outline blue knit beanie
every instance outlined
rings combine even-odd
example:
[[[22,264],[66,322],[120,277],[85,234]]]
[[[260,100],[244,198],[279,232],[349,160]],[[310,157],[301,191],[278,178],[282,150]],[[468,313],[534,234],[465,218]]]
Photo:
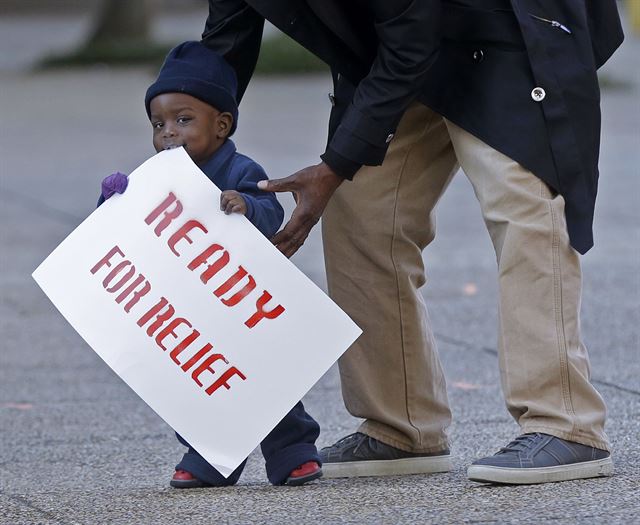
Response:
[[[187,41],[173,48],[168,54],[162,66],[155,82],[148,88],[145,98],[145,106],[147,114],[150,118],[150,103],[153,98],[161,94],[173,92],[188,94],[214,107],[221,112],[229,112],[234,117],[230,135],[236,130],[238,116],[238,106],[236,101],[237,81],[233,68],[218,54],[201,43],[194,41]]]

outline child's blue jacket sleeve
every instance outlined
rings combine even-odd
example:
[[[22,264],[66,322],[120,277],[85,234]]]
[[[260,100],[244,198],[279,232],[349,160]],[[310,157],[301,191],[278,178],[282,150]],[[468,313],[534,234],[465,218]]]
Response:
[[[258,181],[269,179],[261,166],[250,159],[239,154],[235,160],[230,176],[235,179],[234,183],[227,185],[228,189],[234,188],[241,193],[247,203],[247,211],[246,216],[267,238],[271,238],[278,230],[284,220],[284,211],[273,192],[266,192],[257,188]]]

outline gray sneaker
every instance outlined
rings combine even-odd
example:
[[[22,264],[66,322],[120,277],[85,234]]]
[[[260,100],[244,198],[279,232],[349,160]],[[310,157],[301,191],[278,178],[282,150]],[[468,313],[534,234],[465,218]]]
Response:
[[[344,437],[333,445],[320,450],[324,478],[332,478],[397,475],[444,472],[452,470],[449,448],[433,453],[414,453],[404,451],[383,443],[360,432]]]
[[[613,475],[613,463],[608,451],[580,444],[542,433],[531,433],[520,436],[492,456],[477,460],[468,468],[467,475],[470,480],[480,482],[514,484],[531,484],[553,482],[607,476]]]

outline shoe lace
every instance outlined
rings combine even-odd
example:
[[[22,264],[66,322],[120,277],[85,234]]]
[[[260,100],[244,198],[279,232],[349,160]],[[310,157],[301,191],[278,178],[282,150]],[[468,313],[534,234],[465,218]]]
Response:
[[[540,435],[539,433],[533,433],[529,434],[524,434],[518,437],[504,447],[499,450],[499,453],[514,452],[518,452],[529,448],[539,439]]]

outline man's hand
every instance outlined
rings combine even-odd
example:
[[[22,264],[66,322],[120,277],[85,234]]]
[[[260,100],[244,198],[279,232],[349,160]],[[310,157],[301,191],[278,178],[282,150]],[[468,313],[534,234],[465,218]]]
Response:
[[[232,213],[240,213],[246,216],[247,209],[247,205],[245,200],[239,192],[232,190],[226,190],[221,193],[220,204],[220,208],[224,213],[228,215]]]
[[[286,178],[258,182],[258,188],[266,191],[279,192],[292,192],[296,205],[289,221],[282,230],[273,237],[272,242],[286,257],[291,257],[302,246],[313,227],[319,220],[329,200],[344,179],[335,173],[325,162],[305,168]]]

